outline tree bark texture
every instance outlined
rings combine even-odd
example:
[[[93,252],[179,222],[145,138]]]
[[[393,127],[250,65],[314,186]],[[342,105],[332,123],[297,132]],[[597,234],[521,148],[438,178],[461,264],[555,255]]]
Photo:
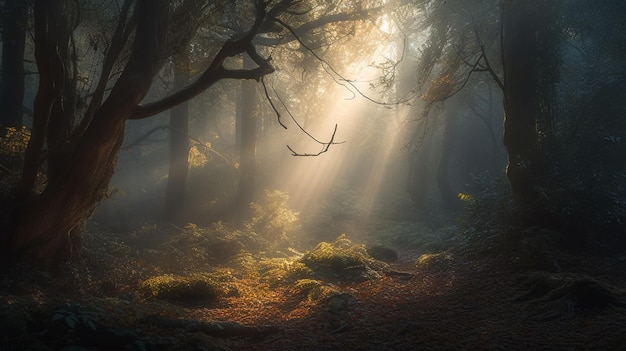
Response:
[[[12,249],[17,252],[27,253],[46,265],[52,265],[68,257],[73,249],[76,234],[75,227],[91,215],[96,205],[105,195],[123,139],[125,122],[144,97],[150,86],[152,78],[160,66],[165,37],[168,12],[168,0],[148,1],[137,2],[137,28],[134,45],[127,65],[107,98],[96,111],[90,125],[78,140],[63,175],[50,180],[43,194],[25,204],[18,218],[13,234]],[[50,103],[55,98],[51,96],[49,85],[44,84],[37,96],[43,109],[47,108],[49,114],[54,112]],[[35,2],[35,11],[45,14],[49,10],[47,0]],[[48,28],[43,24],[41,29],[44,30]]]

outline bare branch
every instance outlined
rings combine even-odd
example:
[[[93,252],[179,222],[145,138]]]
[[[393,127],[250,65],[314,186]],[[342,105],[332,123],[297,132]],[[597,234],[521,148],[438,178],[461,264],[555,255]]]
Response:
[[[346,78],[335,69],[330,63],[320,56],[309,46],[301,40],[297,32],[288,24],[278,18],[274,18],[273,20],[288,30],[298,42],[304,48],[313,55],[316,59],[322,63],[325,70],[329,72],[329,76],[339,84],[345,87],[349,91],[354,94],[355,91],[361,96],[373,103],[386,106],[402,104],[411,100],[412,99],[407,99],[400,101],[390,102],[378,101],[362,92],[356,85],[354,80],[350,80]],[[345,85],[341,82],[347,83]]]
[[[143,119],[164,111],[189,100],[203,92],[217,82],[223,79],[253,79],[259,81],[261,77],[274,72],[274,68],[270,65],[270,59],[264,59],[257,52],[252,41],[266,17],[265,7],[267,4],[262,0],[258,0],[256,8],[257,11],[255,21],[251,28],[241,39],[225,42],[209,66],[198,79],[181,90],[155,102],[137,106],[130,119]],[[224,68],[224,63],[227,58],[236,56],[245,52],[248,54],[259,67],[248,70],[238,69],[234,70]]]
[[[297,153],[297,152],[293,150],[293,148],[288,145],[287,146],[288,149],[292,152],[292,156],[307,157],[315,157],[320,155],[328,151],[329,147],[334,144],[340,144],[334,142],[335,135],[337,130],[337,123],[334,128],[334,130],[330,139],[329,142],[325,143],[319,143],[322,144],[322,148],[319,152],[314,154],[310,153]]]
[[[270,96],[269,95],[266,84],[265,85],[264,77],[261,78],[261,83],[263,87],[265,95],[271,107],[276,114],[278,123],[285,129],[287,129],[286,125],[282,122],[280,113],[275,106]]]

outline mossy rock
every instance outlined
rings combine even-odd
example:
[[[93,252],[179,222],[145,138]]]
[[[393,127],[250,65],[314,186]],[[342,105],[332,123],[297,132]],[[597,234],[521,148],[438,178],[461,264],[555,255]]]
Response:
[[[343,234],[334,243],[324,242],[319,243],[316,248],[304,254],[300,261],[316,273],[323,276],[328,276],[345,279],[372,279],[380,277],[382,272],[388,268],[387,264],[371,257],[367,252],[363,245],[353,245]]]
[[[259,261],[258,266],[262,281],[268,283],[270,287],[275,287],[285,282],[290,282],[297,279],[309,278],[314,275],[313,271],[304,264],[303,263],[292,258],[272,258]]]
[[[423,254],[418,258],[416,262],[416,266],[422,268],[432,268],[445,269],[449,268],[453,260],[453,256],[449,253],[445,252],[429,254]]]
[[[213,299],[226,293],[225,289],[219,284],[206,275],[200,274],[190,276],[162,275],[153,277],[146,280],[141,283],[139,288],[148,296],[169,301],[188,302]]]
[[[327,295],[326,295],[322,301],[329,313],[338,314],[346,311],[350,306],[355,304],[356,300],[354,296],[347,292],[335,291]]]
[[[323,299],[332,294],[337,292],[337,290],[329,286],[325,285],[322,281],[318,280],[310,279],[300,279],[295,282],[290,290],[292,294],[302,296],[306,296],[309,301],[318,301]]]

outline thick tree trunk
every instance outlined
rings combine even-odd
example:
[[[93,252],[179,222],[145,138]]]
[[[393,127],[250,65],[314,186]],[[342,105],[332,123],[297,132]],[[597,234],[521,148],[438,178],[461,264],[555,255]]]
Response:
[[[18,127],[22,125],[23,104],[24,92],[24,60],[25,38],[26,14],[26,3],[23,1],[6,1],[2,9],[2,62],[0,82],[0,135],[4,135],[4,127]]]
[[[156,73],[162,62],[168,12],[170,7],[167,0],[146,2],[138,2],[135,10],[138,15],[135,42],[127,65],[104,103],[97,109],[89,126],[77,141],[63,175],[49,182],[44,192],[39,196],[23,204],[17,215],[11,242],[12,251],[26,254],[46,265],[53,265],[68,258],[74,249],[72,243],[76,241],[78,233],[75,229],[89,217],[106,192],[123,139],[125,122],[130,117],[149,89],[152,78]],[[49,11],[47,1],[36,2],[35,11]],[[47,98],[40,104],[49,103],[49,88],[42,91]]]
[[[170,113],[170,141],[169,170],[165,196],[165,205],[166,217],[170,219],[173,223],[180,225],[185,224],[184,213],[185,215],[185,194],[188,171],[189,166],[188,161],[189,156],[188,125],[188,117],[189,107],[186,102],[172,109]],[[188,58],[181,55],[175,60],[174,77],[174,90],[182,89],[188,83]]]
[[[551,220],[545,204],[545,193],[542,189],[545,179],[546,169],[545,150],[541,150],[541,133],[546,131],[540,130],[541,122],[549,117],[546,102],[541,99],[542,91],[551,88],[546,86],[555,82],[546,82],[542,74],[551,69],[549,49],[542,45],[541,38],[553,35],[549,32],[549,24],[545,23],[547,5],[550,1],[507,0],[503,4],[503,34],[502,43],[505,85],[504,94],[505,115],[504,130],[504,141],[509,157],[507,173],[513,191],[517,196],[523,221],[542,226]]]

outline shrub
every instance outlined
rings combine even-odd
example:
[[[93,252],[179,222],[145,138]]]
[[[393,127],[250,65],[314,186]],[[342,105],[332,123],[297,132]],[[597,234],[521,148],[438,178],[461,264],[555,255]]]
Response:
[[[258,234],[269,242],[271,246],[275,246],[286,241],[291,233],[294,233],[300,230],[299,217],[299,213],[291,210],[287,204],[289,197],[287,193],[277,190],[271,191],[266,189],[264,198],[259,202],[250,204],[253,214],[252,218],[246,225],[247,229]]]
[[[185,301],[190,302],[190,301],[214,299],[224,293],[223,288],[207,276],[202,274],[197,274],[186,277],[174,275],[161,275],[149,278],[141,283],[139,288],[148,296],[160,299],[180,302]]]

